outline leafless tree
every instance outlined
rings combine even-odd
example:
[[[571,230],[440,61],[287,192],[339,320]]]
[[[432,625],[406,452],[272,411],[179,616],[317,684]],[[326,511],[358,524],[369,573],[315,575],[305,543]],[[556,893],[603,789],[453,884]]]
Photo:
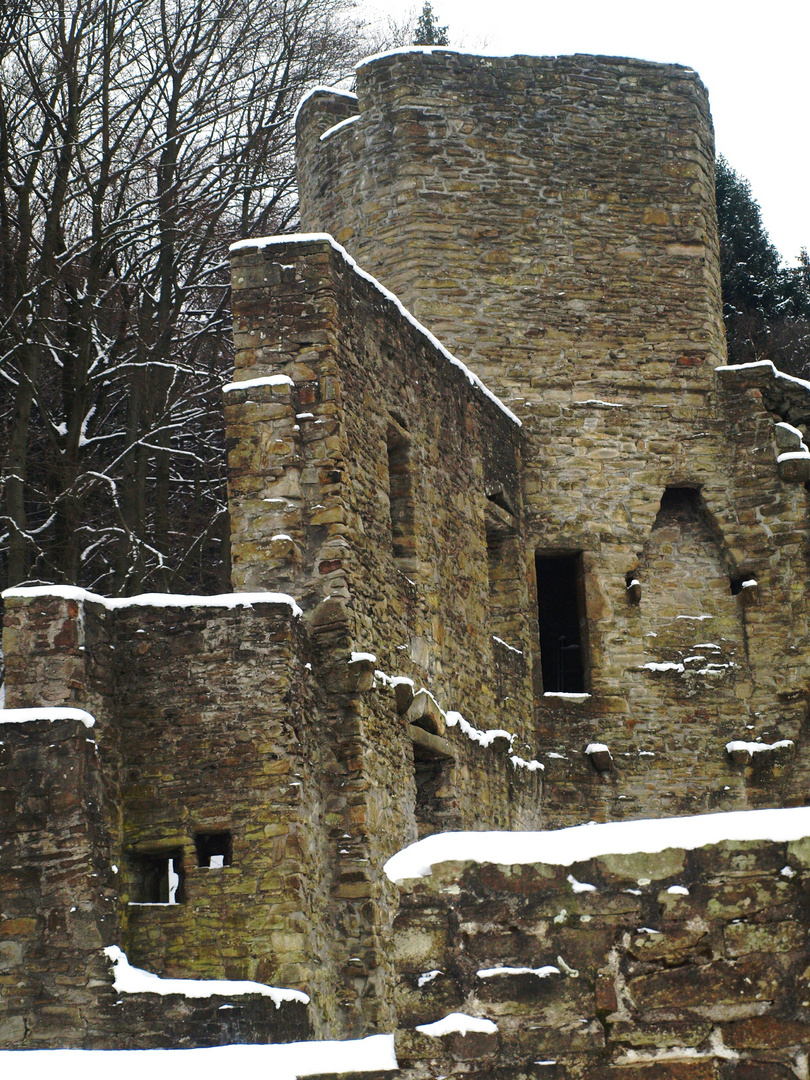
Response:
[[[233,239],[288,229],[296,218],[291,116],[309,84],[333,81],[350,72],[358,50],[358,30],[338,0],[0,0],[0,419],[3,441],[0,546],[8,584],[37,580],[74,582],[115,594],[151,588],[216,590],[226,586],[228,575],[221,384],[230,367],[226,245]]]

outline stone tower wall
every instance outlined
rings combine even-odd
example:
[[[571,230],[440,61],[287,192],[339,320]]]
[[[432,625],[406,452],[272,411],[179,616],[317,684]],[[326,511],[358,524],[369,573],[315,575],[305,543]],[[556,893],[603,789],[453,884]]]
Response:
[[[529,582],[529,609],[535,609],[534,555],[570,554],[581,559],[581,616],[587,699],[548,697],[541,673],[537,620],[531,618],[538,744],[547,756],[546,823],[704,810],[804,798],[773,754],[760,756],[753,774],[733,765],[723,749],[729,740],[804,743],[809,685],[796,658],[807,655],[806,490],[779,470],[775,422],[788,418],[765,372],[755,374],[772,388],[765,393],[740,373],[714,376],[724,359],[715,214],[713,137],[705,91],[690,69],[607,57],[488,58],[406,50],[360,67],[356,118],[334,125],[323,92],[303,103],[297,124],[303,227],[333,231],[362,265],[388,285],[520,415],[524,423],[522,560]],[[609,745],[614,761],[601,774],[584,750],[593,741]],[[743,580],[757,580],[754,592],[739,591]]]
[[[443,51],[404,51],[373,60],[358,68],[358,120],[333,127],[325,93],[315,94],[303,104],[298,117],[298,159],[303,229],[331,232],[461,359],[471,359],[478,373],[506,402],[536,399],[538,386],[592,377],[616,383],[708,383],[710,365],[724,355],[714,199],[714,145],[706,94],[696,74],[688,68],[610,57],[478,57]]]

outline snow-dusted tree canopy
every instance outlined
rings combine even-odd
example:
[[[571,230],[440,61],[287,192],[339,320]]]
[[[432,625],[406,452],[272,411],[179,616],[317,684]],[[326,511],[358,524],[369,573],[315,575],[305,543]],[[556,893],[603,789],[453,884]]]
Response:
[[[352,67],[358,30],[344,19],[343,0],[191,0],[24,0],[3,8],[0,35],[0,421],[3,441],[1,542],[5,585],[37,580],[75,582],[115,595],[148,589],[217,591],[229,582],[221,386],[231,366],[226,244],[236,238],[285,230],[296,216],[292,119],[297,100],[311,82],[330,82]]]

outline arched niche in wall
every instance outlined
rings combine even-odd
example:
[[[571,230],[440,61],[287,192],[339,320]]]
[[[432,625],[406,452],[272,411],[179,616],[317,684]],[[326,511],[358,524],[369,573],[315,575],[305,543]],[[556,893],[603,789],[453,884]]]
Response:
[[[640,584],[639,615],[645,655],[645,667],[651,671],[667,671],[684,676],[694,690],[733,681],[747,665],[743,604],[739,592],[745,574],[731,564],[720,532],[703,499],[699,487],[675,486],[665,488],[655,520],[640,556],[638,567],[628,578]]]

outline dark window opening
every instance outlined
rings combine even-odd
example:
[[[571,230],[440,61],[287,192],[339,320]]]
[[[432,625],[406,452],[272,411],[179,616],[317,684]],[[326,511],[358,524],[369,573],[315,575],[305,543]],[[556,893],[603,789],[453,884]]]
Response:
[[[536,559],[538,609],[543,687],[545,693],[581,693],[586,691],[586,661],[584,643],[584,625],[585,619],[584,586],[581,554],[545,555],[538,553]]]
[[[669,511],[676,514],[680,512],[686,513],[691,517],[701,514],[702,502],[699,487],[667,487],[662,494],[660,509],[664,511]]]
[[[229,831],[207,833],[198,833],[195,837],[195,847],[198,867],[217,869],[231,865],[232,859],[232,837]]]
[[[129,861],[132,874],[132,901],[136,903],[173,904],[183,903],[185,899],[183,857],[181,848],[156,852],[136,852],[130,854]]]
[[[414,774],[416,789],[415,815],[419,838],[442,829],[442,811],[444,800],[442,791],[447,779],[447,770],[452,764],[448,759],[433,754],[427,749],[414,744]]]
[[[393,417],[389,422],[387,434],[387,446],[390,514],[393,555],[400,570],[408,575],[416,570],[416,553],[414,519],[414,501],[411,458],[411,444],[407,433]]]

